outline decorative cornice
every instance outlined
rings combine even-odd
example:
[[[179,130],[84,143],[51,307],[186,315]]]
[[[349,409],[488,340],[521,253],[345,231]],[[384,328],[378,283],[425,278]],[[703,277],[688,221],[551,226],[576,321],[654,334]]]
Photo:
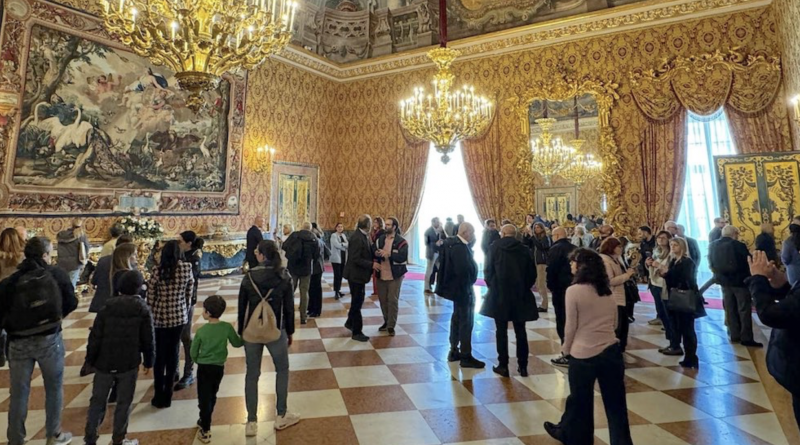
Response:
[[[448,45],[462,52],[459,62],[467,60],[526,50],[537,47],[547,46],[584,38],[646,27],[658,26],[682,20],[693,19],[768,6],[774,0],[652,0],[546,22],[533,24],[455,41]],[[423,68],[432,68],[426,54],[432,47],[419,48],[414,50],[346,64],[333,62],[297,46],[291,45],[280,54],[273,57],[286,63],[310,71],[335,82],[346,82]],[[97,13],[100,4],[95,0],[57,0],[61,4],[93,14]]]
[[[699,18],[768,6],[774,0],[675,0],[667,2],[660,0],[618,7],[548,22],[534,24],[456,41],[448,45],[462,52],[459,62],[506,53],[521,51],[614,32],[621,32],[644,27],[658,26],[682,20]],[[274,57],[294,66],[309,70],[330,80],[338,82],[346,82],[423,68],[432,68],[426,54],[430,47],[347,64],[335,63],[298,47],[290,46],[279,55]]]

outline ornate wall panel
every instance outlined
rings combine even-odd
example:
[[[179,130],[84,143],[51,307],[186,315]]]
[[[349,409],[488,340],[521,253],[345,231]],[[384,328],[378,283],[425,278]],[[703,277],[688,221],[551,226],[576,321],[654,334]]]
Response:
[[[774,0],[773,5],[774,10],[778,12],[776,16],[777,27],[780,36],[782,51],[784,82],[787,102],[795,96],[800,95],[800,26],[798,26],[798,18],[800,18],[800,3],[796,0]],[[795,150],[800,150],[800,122],[792,120],[793,141]],[[800,116],[793,115],[789,116],[797,120]]]
[[[546,73],[559,64],[575,72],[576,76],[590,75],[599,80],[618,83],[620,98],[611,110],[611,125],[614,129],[623,173],[620,179],[624,206],[630,225],[645,221],[642,196],[643,190],[639,142],[646,119],[633,100],[627,74],[635,69],[649,69],[659,65],[664,59],[738,48],[744,53],[780,54],[772,8],[761,8],[737,13],[630,32],[608,35],[539,49],[456,63],[455,70],[460,82],[470,83],[485,94],[497,97],[501,145],[504,149],[503,162],[505,198],[506,217],[519,221],[533,208],[534,191],[521,187],[515,167],[521,154],[517,147],[518,122],[512,108],[504,99],[518,95],[537,82],[547,82]],[[337,121],[335,133],[346,134],[334,175],[341,209],[350,215],[360,212],[384,215],[392,210],[394,197],[398,192],[393,185],[392,166],[382,162],[386,148],[396,146],[395,137],[389,130],[397,118],[397,100],[411,94],[415,86],[427,84],[433,70],[419,70],[346,83],[340,90],[348,120]],[[579,200],[582,213],[599,213],[598,188],[588,184],[582,188]],[[347,172],[358,172],[359,182],[353,181]],[[773,151],[786,151],[787,147],[764,148]],[[774,106],[785,110],[784,102],[776,101]],[[570,184],[559,180],[553,186]],[[583,206],[592,202],[592,210]]]
[[[715,157],[720,206],[724,217],[741,231],[741,240],[752,248],[755,238],[760,232],[760,225],[764,222],[774,223],[776,239],[782,240],[788,237],[791,217],[798,214],[798,200],[800,200],[800,152],[788,152],[777,154],[721,156]]]

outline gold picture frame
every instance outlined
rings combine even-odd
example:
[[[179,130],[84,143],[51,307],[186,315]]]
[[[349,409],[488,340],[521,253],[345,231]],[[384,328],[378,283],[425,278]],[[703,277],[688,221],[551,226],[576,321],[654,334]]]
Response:
[[[603,190],[607,197],[608,203],[606,221],[614,225],[616,232],[626,234],[632,229],[627,213],[623,207],[621,179],[622,173],[619,150],[614,137],[614,131],[610,123],[610,116],[613,103],[621,97],[617,92],[619,84],[611,82],[606,82],[587,76],[576,78],[562,69],[556,69],[551,75],[545,76],[546,82],[538,81],[532,84],[526,89],[509,100],[520,125],[515,145],[520,152],[518,172],[530,171],[531,175],[521,175],[522,187],[533,195],[535,191],[534,176],[531,165],[529,108],[535,100],[562,101],[589,94],[593,96],[598,106],[598,121],[599,131],[598,154],[603,164],[601,174]]]

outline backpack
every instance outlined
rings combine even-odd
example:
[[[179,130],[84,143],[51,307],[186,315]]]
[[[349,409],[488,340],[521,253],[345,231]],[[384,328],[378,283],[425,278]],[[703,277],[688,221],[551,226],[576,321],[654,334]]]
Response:
[[[285,242],[283,246],[288,263],[293,265],[302,258],[302,249],[303,245],[302,241],[296,237],[291,239],[291,242]],[[286,240],[289,241],[289,239]]]
[[[242,338],[249,343],[265,344],[274,342],[280,338],[281,332],[277,324],[276,316],[268,300],[274,289],[270,289],[266,296],[263,296],[261,292],[249,273],[248,277],[253,287],[259,296],[261,300],[255,308],[254,312],[246,317]],[[250,314],[248,303],[247,314]]]
[[[19,336],[29,336],[57,328],[61,323],[63,317],[61,292],[54,277],[44,268],[36,268],[19,275],[10,296],[10,304],[4,322],[4,328],[9,334]]]
[[[716,241],[710,253],[710,258],[711,262],[714,266],[714,272],[723,275],[732,275],[738,272],[737,268],[735,247],[734,242],[722,242]]]

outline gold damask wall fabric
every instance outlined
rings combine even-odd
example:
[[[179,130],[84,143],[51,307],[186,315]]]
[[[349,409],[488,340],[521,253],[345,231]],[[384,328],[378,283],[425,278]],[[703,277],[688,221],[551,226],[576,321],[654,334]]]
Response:
[[[776,16],[776,23],[782,50],[782,65],[784,84],[784,100],[787,104],[794,97],[800,94],[800,27],[797,20],[800,16],[800,3],[796,0],[773,0],[773,9],[778,12]],[[793,137],[794,149],[800,151],[800,124],[797,120],[800,116],[790,115],[792,119],[790,123]]]
[[[635,102],[627,74],[635,70],[648,70],[660,66],[663,60],[737,48],[744,54],[780,54],[772,8],[759,8],[726,15],[586,39],[567,43],[456,63],[454,69],[459,83],[469,83],[484,94],[497,95],[502,199],[502,214],[492,216],[520,221],[532,209],[535,192],[519,187],[521,172],[515,168],[524,148],[516,145],[519,126],[512,109],[505,100],[526,90],[536,81],[546,81],[546,73],[558,65],[573,71],[576,77],[590,75],[600,80],[619,83],[620,98],[612,107],[611,122],[620,152],[623,175],[621,182],[624,209],[633,225],[646,221],[641,152],[641,135],[649,123]],[[397,121],[397,101],[412,94],[414,86],[428,86],[433,69],[423,69],[350,82],[341,86],[338,95],[344,99],[342,121],[337,122],[337,133],[345,134],[335,177],[342,197],[339,201],[348,215],[363,212],[386,215],[392,208],[393,192],[381,171],[375,168],[387,146],[395,146],[387,129]],[[589,183],[582,188],[578,202],[582,212],[587,201],[594,201],[599,209],[599,190]],[[357,185],[346,172],[348,168],[355,168],[359,178]],[[664,175],[673,176],[674,164],[668,164]],[[774,102],[784,107],[784,101]]]

